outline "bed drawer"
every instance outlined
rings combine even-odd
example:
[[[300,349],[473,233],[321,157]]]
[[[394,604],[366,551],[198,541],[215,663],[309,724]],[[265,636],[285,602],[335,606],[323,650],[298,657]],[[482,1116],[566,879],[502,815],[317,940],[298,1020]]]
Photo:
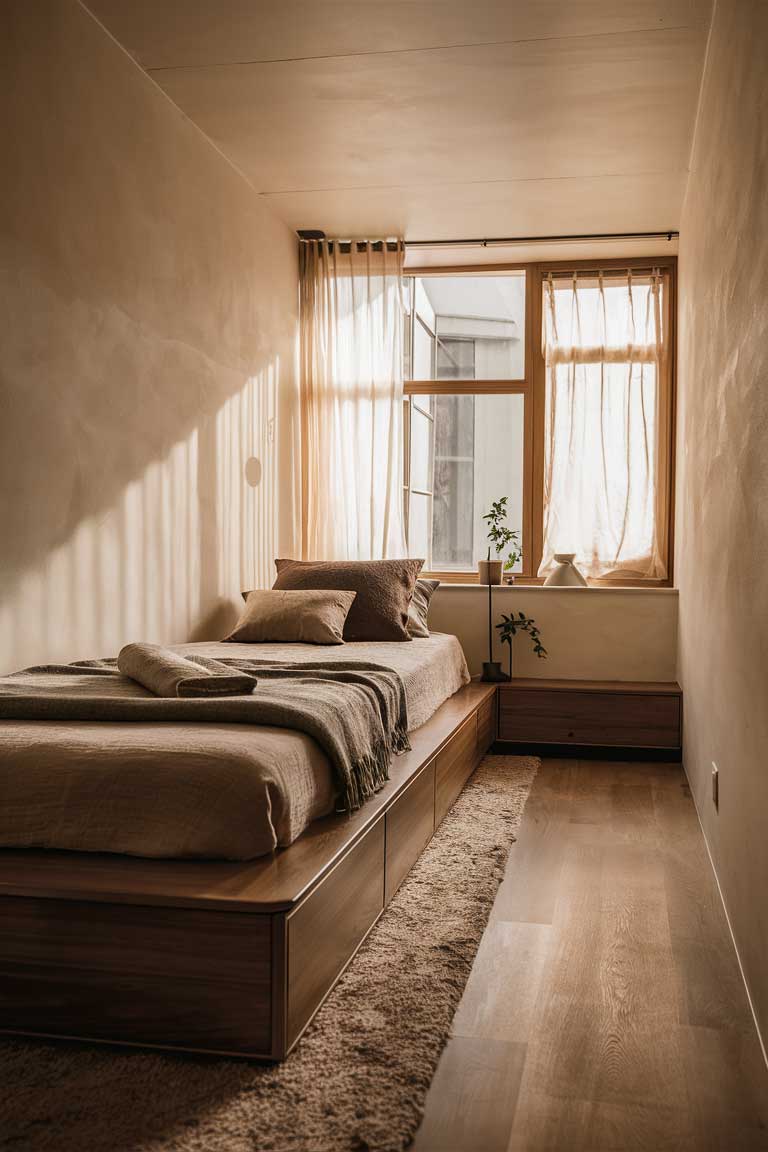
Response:
[[[0,899],[3,932],[0,936],[0,1025],[3,1029],[103,1040],[245,1054],[269,1054],[271,1042],[271,918],[267,916],[182,909],[9,897]]]
[[[383,909],[384,901],[385,819],[383,814],[377,821],[287,919],[288,1002],[287,1025],[288,1046],[294,1042]]]
[[[505,686],[500,693],[499,739],[518,742],[678,749],[681,737],[681,700],[679,694],[636,691],[606,690],[551,689]]]
[[[481,705],[477,713],[477,746],[479,755],[485,754],[495,740],[496,730],[496,722],[497,694],[495,693]]]
[[[440,823],[460,793],[464,785],[478,763],[477,737],[477,713],[473,713],[458,730],[436,757],[435,766],[435,827]]]
[[[394,803],[386,814],[386,858],[385,903],[388,903],[432,836],[435,825],[435,763],[433,760],[417,775],[404,792]]]

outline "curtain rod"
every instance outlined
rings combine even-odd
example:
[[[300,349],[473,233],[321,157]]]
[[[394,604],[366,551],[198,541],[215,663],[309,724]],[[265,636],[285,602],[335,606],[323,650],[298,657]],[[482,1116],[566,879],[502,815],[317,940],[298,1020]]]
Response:
[[[631,240],[664,239],[670,241],[680,235],[677,230],[665,230],[658,232],[630,232],[607,234],[576,234],[475,239],[441,240],[421,240],[405,241],[405,247],[410,248],[467,247],[483,247],[508,246],[545,243],[605,242]]]
[[[603,242],[661,239],[668,241],[679,237],[679,230],[664,230],[655,232],[631,232],[604,234],[525,236],[498,238],[474,238],[427,240],[405,240],[404,247],[413,249],[476,247],[483,248],[535,244],[558,243]],[[328,239],[324,232],[311,230],[298,230],[299,239],[303,241]],[[365,241],[336,239],[338,245],[365,244]],[[380,249],[384,241],[380,240],[372,242],[372,247]],[[394,249],[395,244],[388,240],[386,244]]]
[[[597,266],[585,268],[555,268],[547,272],[544,279],[551,278],[555,280],[572,280],[574,276],[578,279],[590,279],[601,275],[609,279],[614,279],[624,276],[628,273],[637,276],[649,276],[655,274],[664,274],[667,270],[667,264],[660,269],[658,265],[651,263],[653,257],[639,257],[640,263],[634,263],[631,259],[619,267],[601,268]]]

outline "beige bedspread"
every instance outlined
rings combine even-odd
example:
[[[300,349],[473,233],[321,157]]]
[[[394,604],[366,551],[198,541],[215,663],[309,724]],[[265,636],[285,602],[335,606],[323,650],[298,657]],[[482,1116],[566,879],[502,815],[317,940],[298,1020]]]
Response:
[[[314,819],[333,811],[335,798],[330,765],[316,743],[307,735],[282,728],[228,724],[35,722],[7,721],[0,723],[0,845],[115,852],[154,857],[214,857],[250,859],[291,843]],[[409,643],[351,643],[341,646],[206,644],[176,646],[176,651],[237,658],[268,659],[279,663],[321,658],[330,662],[356,659],[391,667],[401,675],[406,689],[410,731],[422,725],[444,701],[469,679],[461,647],[454,636],[435,634]]]

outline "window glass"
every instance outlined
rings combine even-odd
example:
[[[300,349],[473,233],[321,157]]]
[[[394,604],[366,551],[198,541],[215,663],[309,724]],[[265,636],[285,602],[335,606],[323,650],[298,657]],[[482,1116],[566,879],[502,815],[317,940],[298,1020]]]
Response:
[[[432,397],[416,397],[411,407],[411,466],[410,485],[412,489],[429,492],[432,490],[432,448],[433,444],[432,417],[421,401],[429,402]]]
[[[418,314],[413,327],[413,365],[414,379],[434,379],[435,358],[434,353],[435,342],[434,337],[425,326]]]
[[[522,380],[525,374],[525,312],[526,282],[525,271],[498,275],[465,275],[417,277],[411,280],[413,305],[418,322],[413,324],[412,349],[407,349],[404,373],[407,380]]]
[[[524,436],[524,397],[520,395],[455,395],[411,396],[411,488],[419,488],[415,477],[424,477],[425,469],[432,468],[431,501],[411,495],[409,506],[409,552],[427,557],[427,567],[436,571],[472,571],[487,552],[486,527],[483,517],[494,500],[508,496],[508,527],[522,533]],[[428,422],[414,407],[428,404],[434,420]],[[522,565],[519,561],[511,571],[521,571]],[[413,436],[414,418],[420,430]]]
[[[424,557],[428,564],[431,545],[431,497],[421,494],[411,493],[409,500],[408,528],[409,554],[413,556]]]
[[[475,376],[475,340],[442,337],[437,340],[437,366],[436,378],[440,380],[473,380]]]

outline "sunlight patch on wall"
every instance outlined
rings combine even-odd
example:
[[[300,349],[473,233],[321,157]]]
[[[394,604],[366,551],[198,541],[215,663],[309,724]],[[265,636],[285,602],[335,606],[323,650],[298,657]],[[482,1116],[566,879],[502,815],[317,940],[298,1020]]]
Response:
[[[24,664],[112,656],[129,640],[168,643],[220,638],[231,628],[241,605],[241,590],[272,585],[277,533],[277,412],[279,365],[276,360],[251,377],[214,412],[127,485],[105,512],[83,518],[68,539],[32,568],[3,596],[0,608],[0,674]]]
[[[4,672],[17,667],[23,650],[25,660],[67,661],[72,659],[112,656],[129,640],[184,641],[200,613],[200,512],[198,504],[198,433],[195,429],[187,439],[174,445],[162,460],[152,462],[141,477],[127,486],[115,506],[100,515],[82,520],[69,540],[49,554],[39,568],[27,572],[0,609],[1,665]]]
[[[128,551],[123,562],[124,588],[121,634],[153,640],[184,640],[200,614],[200,510],[198,500],[198,431],[194,430],[187,440],[177,443],[163,460],[151,463],[140,480],[129,484],[123,493],[120,512],[122,528],[120,537]]]

